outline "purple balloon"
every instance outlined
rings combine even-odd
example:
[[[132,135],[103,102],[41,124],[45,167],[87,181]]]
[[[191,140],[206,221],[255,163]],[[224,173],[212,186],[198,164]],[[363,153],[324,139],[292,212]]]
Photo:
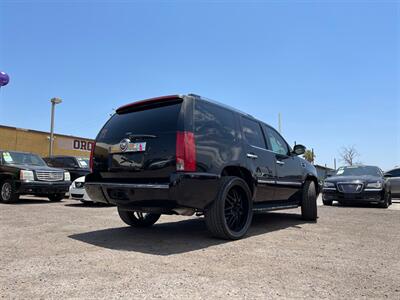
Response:
[[[7,85],[9,82],[9,78],[8,74],[7,74],[4,72],[0,72],[0,87],[3,86]]]

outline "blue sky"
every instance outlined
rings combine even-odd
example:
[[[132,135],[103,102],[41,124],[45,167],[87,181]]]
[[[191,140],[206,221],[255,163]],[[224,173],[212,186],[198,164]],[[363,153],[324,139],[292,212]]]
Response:
[[[11,83],[0,90],[0,124],[48,131],[50,120],[50,98],[56,96],[65,99],[56,110],[56,132],[89,137],[95,136],[114,108],[131,101],[160,95],[193,92],[225,103],[247,112],[276,127],[279,111],[283,120],[283,134],[291,145],[295,141],[313,148],[317,156],[317,163],[332,165],[342,146],[355,145],[361,155],[360,160],[364,163],[380,165],[384,170],[400,164],[400,48],[400,3],[395,1],[137,1],[18,1],[0,0],[0,70],[10,73]]]

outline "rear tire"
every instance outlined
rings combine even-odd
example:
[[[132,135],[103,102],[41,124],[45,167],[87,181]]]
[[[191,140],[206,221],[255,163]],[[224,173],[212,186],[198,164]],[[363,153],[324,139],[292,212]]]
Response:
[[[118,212],[121,219],[124,223],[133,227],[140,228],[150,227],[156,223],[159,219],[161,215],[162,214],[144,213],[134,211],[130,211],[122,210],[119,206],[118,208]]]
[[[317,219],[317,196],[316,192],[315,183],[312,181],[306,181],[303,188],[302,202],[301,209],[302,217],[304,220],[311,221],[316,221]]]
[[[16,193],[16,190],[14,181],[10,179],[7,179],[0,184],[0,200],[4,203],[14,203],[18,201],[19,199],[19,194]]]
[[[219,192],[217,197],[205,212],[205,220],[207,227],[213,236],[219,238],[229,240],[237,240],[243,237],[247,232],[251,224],[253,215],[252,204],[252,197],[251,192],[246,182],[242,178],[228,176],[230,177],[222,177]]]
[[[63,194],[59,194],[49,195],[48,198],[51,202],[59,202],[63,200],[65,196],[65,193],[61,193]]]

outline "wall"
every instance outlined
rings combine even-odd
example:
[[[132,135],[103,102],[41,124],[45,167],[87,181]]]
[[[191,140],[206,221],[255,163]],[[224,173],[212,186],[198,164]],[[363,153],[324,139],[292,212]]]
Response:
[[[48,156],[49,152],[49,145],[50,133],[38,131],[5,126],[0,125],[0,150],[11,150],[28,152],[32,152],[40,155],[41,156]],[[86,157],[90,157],[90,151],[94,141],[86,138],[63,135],[55,134],[53,151],[54,155],[68,155]]]

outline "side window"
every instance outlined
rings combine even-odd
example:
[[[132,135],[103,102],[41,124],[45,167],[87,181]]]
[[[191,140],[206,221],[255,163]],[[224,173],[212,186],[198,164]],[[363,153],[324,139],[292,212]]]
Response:
[[[269,142],[272,151],[279,154],[284,155],[288,155],[289,153],[289,149],[286,142],[284,140],[275,130],[269,127],[265,126],[264,127],[266,131],[267,139]]]
[[[60,157],[52,159],[52,165],[55,167],[61,168],[65,167],[64,161],[63,158]]]
[[[72,158],[67,157],[63,159],[64,161],[64,167],[70,168],[74,168],[78,166],[77,165],[76,161]]]
[[[195,107],[194,118],[194,123],[196,138],[211,137],[218,140],[226,140],[231,143],[235,138],[235,121],[233,113],[225,109],[209,103],[201,101],[196,101]]]
[[[266,149],[266,146],[264,137],[259,123],[253,120],[247,119],[249,118],[242,117],[242,119],[243,133],[246,140],[251,146],[254,146]]]
[[[388,173],[392,175],[394,177],[400,177],[400,169],[397,169],[393,170],[389,172]]]

